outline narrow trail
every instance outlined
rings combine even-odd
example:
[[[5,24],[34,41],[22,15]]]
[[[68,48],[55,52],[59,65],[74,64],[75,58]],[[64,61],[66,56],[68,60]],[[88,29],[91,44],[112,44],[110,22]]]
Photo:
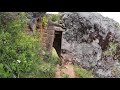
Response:
[[[60,66],[61,65],[57,65],[57,68],[55,78],[76,78],[74,70],[74,68],[71,62],[67,61],[66,63],[64,59],[62,59],[62,65]]]

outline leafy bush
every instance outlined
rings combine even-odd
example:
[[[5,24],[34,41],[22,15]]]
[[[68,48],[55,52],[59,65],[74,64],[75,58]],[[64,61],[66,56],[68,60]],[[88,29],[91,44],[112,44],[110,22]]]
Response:
[[[53,47],[52,52],[52,54],[51,54],[46,51],[46,53],[44,57],[44,61],[51,64],[56,65],[60,63],[60,59],[55,49]]]
[[[42,59],[39,54],[39,53],[41,50],[39,33],[34,31],[32,35],[27,35],[24,30],[27,24],[26,19],[26,14],[23,12],[12,13],[8,12],[9,13],[2,13],[1,11],[0,16],[0,77],[3,78],[51,78],[55,76],[55,66],[56,60],[55,62],[51,62],[54,61],[51,57],[53,56],[49,55],[46,53],[46,57],[48,55],[48,58],[47,58],[49,62],[47,63],[44,61]]]
[[[88,71],[80,67],[76,66],[74,68],[76,76],[79,78],[93,78],[92,71]]]
[[[33,63],[32,67],[36,67],[34,68],[33,68],[32,72],[27,73],[23,73],[22,72],[21,77],[28,78],[54,78],[55,76],[55,74],[56,66],[49,63],[45,63],[44,61],[40,60],[40,61]]]
[[[40,60],[39,53],[40,48],[38,38],[34,36],[29,36],[24,33],[24,29],[26,26],[26,14],[23,12],[18,13],[8,12],[10,13],[4,12],[6,13],[0,13],[0,58],[0,73],[3,73],[0,76],[1,77],[9,77],[13,78],[14,77],[18,78],[21,77],[21,74],[29,73],[33,71],[35,67],[33,67],[34,63],[39,60]],[[3,23],[2,19],[6,20]]]
[[[42,24],[44,28],[47,26],[48,20],[46,16],[43,16],[42,20]]]
[[[61,20],[60,19],[60,15],[58,14],[54,14],[48,17],[49,19],[50,20],[54,22]]]
[[[54,78],[55,76],[55,72],[56,68],[55,65],[53,65],[48,63],[44,63],[40,65],[39,65],[36,70],[37,76],[39,78]]]

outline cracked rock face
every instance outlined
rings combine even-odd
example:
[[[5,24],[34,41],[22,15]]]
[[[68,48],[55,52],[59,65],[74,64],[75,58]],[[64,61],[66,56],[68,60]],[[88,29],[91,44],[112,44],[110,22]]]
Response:
[[[107,57],[107,59],[103,58],[103,50],[104,52],[107,48],[109,44],[109,43],[114,41],[116,42],[120,42],[120,31],[119,24],[115,21],[109,18],[103,16],[97,13],[93,12],[65,12],[63,15],[62,19],[65,25],[67,31],[63,32],[63,36],[62,49],[66,49],[67,50],[73,54],[75,58],[74,60],[78,63],[83,67],[87,69],[92,69],[94,72],[95,77],[118,77],[120,74],[118,73],[120,70],[120,69],[118,69],[120,65],[116,65],[117,61],[119,63],[118,61],[113,59],[113,57]]]

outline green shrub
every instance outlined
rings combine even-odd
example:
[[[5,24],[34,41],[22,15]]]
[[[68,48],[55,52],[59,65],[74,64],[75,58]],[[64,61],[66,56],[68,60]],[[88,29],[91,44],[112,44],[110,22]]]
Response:
[[[92,71],[88,71],[80,67],[76,66],[74,68],[76,76],[79,78],[93,78],[93,76]]]
[[[47,18],[50,18],[48,19],[54,22],[61,20],[60,19],[60,15],[58,14],[55,14],[51,15]]]
[[[29,73],[33,71],[35,67],[33,67],[34,63],[40,60],[39,52],[40,48],[38,38],[34,36],[29,36],[24,33],[24,29],[26,26],[27,25],[26,20],[26,14],[22,12],[18,13],[12,13],[14,12],[9,13],[5,12],[6,13],[0,13],[0,65],[1,63],[0,70],[1,68],[0,73],[4,72],[4,73],[0,75],[0,77],[9,77],[13,78],[14,77],[18,78],[22,76],[20,75],[23,74]],[[6,20],[3,23],[2,19]]]
[[[23,73],[22,72],[21,77],[28,78],[54,78],[55,76],[56,66],[52,64],[44,62],[44,61],[41,60],[35,63],[33,63],[32,67],[36,67],[34,68],[33,68],[32,72],[27,73]]]
[[[56,67],[53,65],[48,63],[44,63],[40,65],[39,64],[36,70],[37,76],[39,78],[54,78],[55,77],[55,73]]]
[[[6,77],[10,77],[10,75],[9,71],[5,71],[4,69],[4,65],[2,64],[0,64],[0,77],[4,77],[2,78]]]
[[[60,59],[55,49],[53,47],[52,52],[52,54],[51,54],[46,51],[46,53],[44,57],[44,61],[51,64],[56,65],[60,63]]]
[[[47,26],[48,20],[46,16],[43,16],[42,20],[42,24],[44,28]]]
[[[56,61],[52,59],[52,57],[50,54],[49,56],[46,52],[46,58],[48,56],[48,63],[47,63],[44,61],[42,59],[39,54],[39,53],[41,50],[39,33],[37,32],[35,32],[31,35],[27,35],[24,30],[27,24],[26,19],[26,14],[23,12],[18,13],[14,12],[16,13],[0,13],[0,77],[3,78],[51,78],[55,76],[55,65]]]

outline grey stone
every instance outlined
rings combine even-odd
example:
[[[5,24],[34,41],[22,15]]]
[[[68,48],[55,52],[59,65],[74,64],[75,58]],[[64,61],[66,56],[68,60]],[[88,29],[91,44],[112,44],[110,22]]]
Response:
[[[38,30],[36,29],[40,28],[40,24],[39,24],[41,21],[41,17],[42,17],[47,13],[45,12],[25,12],[29,15],[27,15],[28,19],[28,25],[31,31],[35,30],[33,29]]]
[[[118,23],[112,19],[105,17],[97,13],[93,12],[65,12],[63,15],[62,19],[64,23],[66,29],[63,33],[62,49],[66,50],[72,53],[74,57],[73,60],[81,66],[87,69],[92,69],[94,72],[94,76],[97,77],[103,78],[106,77],[119,77],[120,75],[120,65],[118,61],[116,60],[114,60],[113,56],[107,56],[103,55],[103,51],[107,50],[107,48],[110,42],[120,42],[120,32],[119,23]]]

